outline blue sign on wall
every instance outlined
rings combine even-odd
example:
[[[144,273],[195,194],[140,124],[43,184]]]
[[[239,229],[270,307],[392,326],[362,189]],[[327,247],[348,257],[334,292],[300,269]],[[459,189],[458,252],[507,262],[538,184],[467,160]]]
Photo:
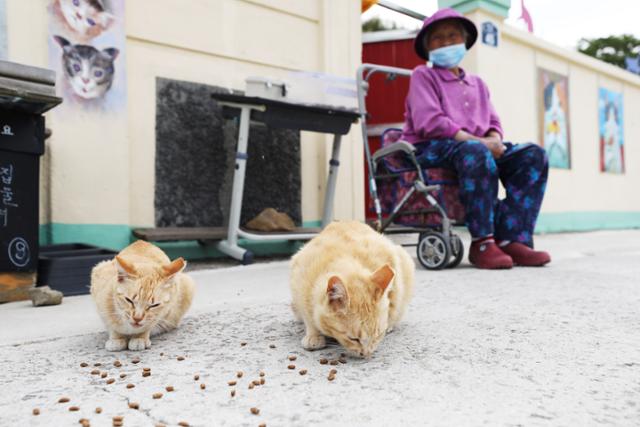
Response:
[[[494,47],[498,47],[498,30],[496,26],[491,22],[487,21],[487,22],[482,23],[481,28],[482,37],[481,35],[482,43]]]
[[[625,64],[626,70],[632,72],[632,73],[640,75],[640,55],[636,57],[629,57],[625,58]]]

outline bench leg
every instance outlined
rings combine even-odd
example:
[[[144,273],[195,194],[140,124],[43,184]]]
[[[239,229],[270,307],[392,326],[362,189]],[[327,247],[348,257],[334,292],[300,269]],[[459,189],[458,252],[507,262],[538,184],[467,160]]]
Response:
[[[324,203],[324,210],[322,220],[322,228],[326,227],[333,219],[333,206],[337,176],[339,165],[339,159],[341,143],[341,135],[335,133],[332,149],[332,155],[329,163],[330,165]]]
[[[239,127],[239,132],[232,189],[231,201],[227,234],[227,239],[220,241],[217,245],[217,249],[226,254],[246,264],[251,263],[254,255],[249,251],[238,246],[238,232],[240,224],[240,219],[242,207],[242,203],[247,155],[251,108],[247,106],[242,106]]]

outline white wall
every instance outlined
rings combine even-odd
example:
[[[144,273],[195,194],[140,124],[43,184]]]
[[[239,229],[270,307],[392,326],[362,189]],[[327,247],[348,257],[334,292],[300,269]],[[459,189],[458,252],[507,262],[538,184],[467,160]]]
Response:
[[[353,78],[361,56],[359,2],[339,0],[137,0],[126,2],[126,47],[128,98],[126,118],[121,122],[107,115],[101,117],[52,113],[48,115],[47,126],[53,130],[53,137],[48,141],[43,173],[41,222],[81,224],[122,224],[134,226],[154,226],[155,120],[156,77],[184,80],[243,90],[245,77],[256,75],[280,77],[293,70],[314,70]],[[9,60],[47,68],[49,64],[47,45],[48,29],[47,0],[7,0]],[[303,132],[301,145],[302,171],[302,213],[304,221],[318,221],[321,217],[326,175],[331,148],[331,138]],[[355,125],[350,135],[344,139],[335,205],[335,217],[340,218],[362,218],[363,166],[361,141]]]

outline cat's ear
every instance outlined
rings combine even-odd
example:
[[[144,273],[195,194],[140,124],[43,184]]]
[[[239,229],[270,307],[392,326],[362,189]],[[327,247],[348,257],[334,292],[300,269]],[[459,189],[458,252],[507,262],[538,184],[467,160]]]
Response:
[[[347,307],[348,301],[348,294],[346,288],[340,279],[340,278],[336,276],[332,276],[328,281],[327,289],[327,293],[329,304],[334,311],[340,311]]]
[[[371,277],[371,280],[374,286],[374,294],[376,298],[380,298],[384,293],[387,289],[394,277],[395,273],[393,269],[388,265],[386,264],[380,268],[373,273]]]
[[[58,35],[54,35],[53,37],[54,39],[66,53],[72,46],[70,42],[66,39],[63,37]]]
[[[103,52],[110,57],[112,61],[116,59],[118,57],[119,53],[119,49],[115,48],[107,48],[102,50],[102,52]]]
[[[165,278],[169,279],[175,276],[176,274],[181,272],[186,266],[186,261],[181,257],[180,257],[168,264],[162,267]]]
[[[115,20],[115,15],[104,11],[99,14],[98,22],[103,29],[108,29],[108,28]]]
[[[122,282],[124,280],[136,274],[136,271],[132,264],[128,262],[121,257],[116,255],[115,259],[117,268],[118,276],[118,282]]]

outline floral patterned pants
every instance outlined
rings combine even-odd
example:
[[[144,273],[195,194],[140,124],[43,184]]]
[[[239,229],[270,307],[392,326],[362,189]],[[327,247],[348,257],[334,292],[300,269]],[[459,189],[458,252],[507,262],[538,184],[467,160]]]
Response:
[[[506,151],[499,159],[494,159],[491,153],[484,145],[476,141],[433,140],[416,143],[418,163],[425,168],[446,168],[455,170],[459,180],[459,194],[465,209],[465,222],[473,238],[484,237],[493,234],[498,241],[504,240],[517,241],[533,248],[533,232],[545,191],[548,173],[548,161],[544,149],[532,143],[520,144],[505,143]],[[503,184],[506,191],[506,198],[498,200],[499,181]]]

